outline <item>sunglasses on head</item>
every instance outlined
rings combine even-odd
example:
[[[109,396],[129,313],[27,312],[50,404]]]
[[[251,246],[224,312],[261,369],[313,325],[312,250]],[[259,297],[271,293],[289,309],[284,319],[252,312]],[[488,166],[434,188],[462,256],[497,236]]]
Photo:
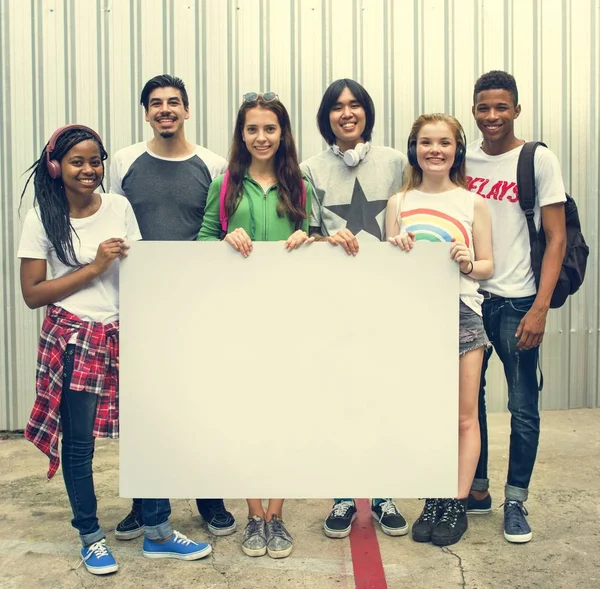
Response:
[[[260,97],[265,102],[271,102],[279,99],[278,95],[274,92],[269,92],[264,93],[250,92],[243,95],[243,101],[249,103],[257,102]]]

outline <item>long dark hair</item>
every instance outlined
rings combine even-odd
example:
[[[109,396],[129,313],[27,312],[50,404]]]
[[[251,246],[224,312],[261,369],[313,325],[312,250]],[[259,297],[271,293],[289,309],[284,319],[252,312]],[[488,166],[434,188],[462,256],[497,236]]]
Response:
[[[31,171],[21,195],[21,203],[30,181],[33,177],[34,195],[34,203],[39,207],[42,224],[50,242],[53,247],[60,262],[67,266],[77,267],[81,265],[78,261],[74,250],[71,229],[76,234],[71,224],[69,213],[69,205],[61,178],[52,178],[46,166],[46,145],[40,157],[27,171]],[[67,129],[57,138],[52,155],[52,160],[60,161],[70,149],[82,141],[91,140],[98,145],[102,162],[109,157],[102,143],[97,136],[82,128],[75,127]]]
[[[227,191],[225,198],[225,209],[227,218],[231,218],[237,207],[242,195],[242,184],[244,176],[251,162],[252,158],[243,140],[243,131],[247,112],[252,109],[258,107],[268,110],[276,114],[281,130],[281,139],[279,147],[275,155],[275,172],[278,188],[278,198],[277,213],[280,218],[286,215],[299,229],[303,220],[307,218],[306,210],[302,205],[302,175],[299,165],[288,112],[278,99],[266,102],[260,94],[256,101],[243,103],[238,112],[229,158],[229,179]]]

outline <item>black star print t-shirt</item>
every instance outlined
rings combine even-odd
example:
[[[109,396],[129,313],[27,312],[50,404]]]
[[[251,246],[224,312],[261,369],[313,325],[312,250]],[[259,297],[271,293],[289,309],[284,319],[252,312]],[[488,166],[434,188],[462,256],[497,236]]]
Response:
[[[314,187],[314,194],[310,226],[326,236],[345,228],[361,239],[374,239],[381,241],[385,239],[385,210],[389,197],[400,190],[407,161],[406,156],[397,150],[388,147],[372,146],[363,161],[357,167],[349,167],[329,149],[303,162],[300,166]]]

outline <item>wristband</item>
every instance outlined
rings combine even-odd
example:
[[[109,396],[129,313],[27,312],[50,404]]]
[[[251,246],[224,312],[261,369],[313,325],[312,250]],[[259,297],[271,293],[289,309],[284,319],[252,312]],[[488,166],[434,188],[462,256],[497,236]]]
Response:
[[[472,260],[470,260],[471,265],[471,269],[467,272],[462,272],[462,269],[461,272],[464,275],[469,275],[473,272],[474,266],[474,264]]]

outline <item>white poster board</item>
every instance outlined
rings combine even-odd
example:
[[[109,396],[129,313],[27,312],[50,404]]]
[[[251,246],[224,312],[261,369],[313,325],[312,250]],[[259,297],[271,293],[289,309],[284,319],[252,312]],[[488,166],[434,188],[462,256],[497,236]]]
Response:
[[[449,257],[449,244],[419,243],[409,255],[386,243],[364,243],[355,258],[326,243],[316,243],[288,253],[281,243],[255,243],[253,253],[246,260],[226,243],[140,242],[132,244],[129,255],[121,264],[120,417],[120,492],[125,497],[203,498],[281,497],[292,498],[347,497],[453,497],[457,490],[458,424],[458,267]]]

